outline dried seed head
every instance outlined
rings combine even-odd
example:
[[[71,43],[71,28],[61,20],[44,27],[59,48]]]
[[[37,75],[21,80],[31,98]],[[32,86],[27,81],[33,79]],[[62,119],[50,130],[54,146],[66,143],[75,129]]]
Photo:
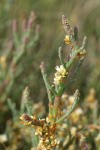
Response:
[[[34,22],[36,18],[36,16],[34,12],[31,12],[28,22],[27,28],[30,29],[31,29]]]
[[[19,118],[23,121],[28,121],[28,122],[32,121],[32,120],[29,115],[25,114],[24,114]]]
[[[79,91],[78,89],[77,89],[74,94],[75,99],[79,99],[79,94],[80,96]]]
[[[25,87],[25,88],[22,94],[22,105],[23,105],[29,101],[30,101],[30,92],[28,87]]]
[[[63,15],[62,18],[62,23],[65,31],[68,35],[70,32],[70,24],[68,18],[65,17],[67,16]]]
[[[76,26],[74,28],[74,38],[77,43],[78,40],[78,30]]]

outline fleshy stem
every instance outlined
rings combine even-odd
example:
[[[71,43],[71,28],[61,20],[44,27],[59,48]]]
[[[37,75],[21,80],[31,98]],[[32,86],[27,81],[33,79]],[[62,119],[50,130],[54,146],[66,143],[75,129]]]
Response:
[[[65,69],[65,64],[62,57],[62,47],[59,47],[58,51],[58,55],[61,63]]]
[[[47,79],[47,75],[45,71],[45,66],[43,61],[40,66],[41,71],[43,78],[47,91],[49,102],[49,114],[52,114],[52,107],[51,107],[53,104],[53,95],[56,95],[56,93],[54,89],[50,86]],[[52,93],[53,93],[53,94],[52,95]]]
[[[61,102],[61,96],[56,96],[54,100],[53,111],[53,119],[52,119],[54,123],[60,115],[61,113],[61,108],[60,110]]]

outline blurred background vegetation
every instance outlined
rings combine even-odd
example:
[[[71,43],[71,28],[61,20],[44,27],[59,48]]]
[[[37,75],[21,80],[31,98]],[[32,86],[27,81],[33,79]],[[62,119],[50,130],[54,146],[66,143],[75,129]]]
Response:
[[[11,113],[8,106],[7,99],[9,98],[16,104],[18,111],[19,109],[22,92],[27,85],[30,89],[31,97],[34,102],[43,101],[46,107],[48,103],[47,96],[43,81],[41,75],[39,67],[41,61],[45,61],[47,68],[47,72],[50,77],[51,82],[53,77],[54,67],[58,62],[58,47],[62,45],[65,34],[62,25],[61,18],[64,13],[69,19],[72,25],[78,27],[80,37],[79,38],[79,44],[80,44],[84,35],[86,35],[88,40],[87,43],[87,53],[86,58],[78,74],[75,84],[70,87],[67,92],[72,93],[76,88],[80,89],[81,97],[84,97],[88,93],[90,88],[94,88],[96,91],[97,98],[100,99],[100,37],[100,0],[61,0],[38,0],[1,0],[0,3],[0,133],[3,133],[5,130],[7,120],[12,117]],[[26,28],[31,28],[30,30],[24,31],[24,23],[28,23],[31,17],[31,12],[34,12],[36,16],[32,23],[32,26]],[[28,37],[28,42],[26,41]]]

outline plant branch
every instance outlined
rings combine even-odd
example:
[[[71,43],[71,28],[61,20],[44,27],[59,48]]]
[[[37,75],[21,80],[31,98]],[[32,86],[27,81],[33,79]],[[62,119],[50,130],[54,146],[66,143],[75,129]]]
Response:
[[[62,57],[62,47],[59,47],[58,51],[58,55],[61,63],[64,67],[65,69],[65,64]]]
[[[48,96],[50,102],[53,102],[51,91],[55,96],[56,94],[56,93],[54,89],[50,86],[47,80],[47,74],[45,73],[45,69],[44,62],[42,62],[40,66],[41,71],[45,85],[47,90]]]

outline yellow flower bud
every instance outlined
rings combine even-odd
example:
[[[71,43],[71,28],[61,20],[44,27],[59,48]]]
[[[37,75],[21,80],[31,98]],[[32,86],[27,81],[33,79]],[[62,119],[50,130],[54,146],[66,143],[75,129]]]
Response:
[[[67,45],[71,44],[71,40],[69,35],[66,35],[64,40],[66,44],[69,44]]]
[[[70,133],[71,131],[71,135],[74,136],[75,136],[77,131],[76,127],[72,127]]]

